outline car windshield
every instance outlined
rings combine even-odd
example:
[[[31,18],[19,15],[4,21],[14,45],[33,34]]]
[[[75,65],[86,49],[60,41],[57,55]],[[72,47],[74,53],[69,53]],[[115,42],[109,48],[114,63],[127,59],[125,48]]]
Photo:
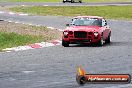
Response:
[[[73,19],[72,20],[71,25],[78,26],[101,26],[102,24],[102,23],[101,19],[93,18],[75,18]]]

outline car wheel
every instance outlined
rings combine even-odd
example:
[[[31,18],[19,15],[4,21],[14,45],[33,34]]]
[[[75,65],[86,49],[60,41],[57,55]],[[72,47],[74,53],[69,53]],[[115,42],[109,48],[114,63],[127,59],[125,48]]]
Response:
[[[99,46],[103,46],[104,42],[104,41],[102,37],[98,43]]]
[[[62,46],[67,47],[69,46],[69,42],[67,42],[63,40],[62,41]]]
[[[109,33],[108,39],[107,37],[106,43],[110,43],[111,41],[111,35]]]

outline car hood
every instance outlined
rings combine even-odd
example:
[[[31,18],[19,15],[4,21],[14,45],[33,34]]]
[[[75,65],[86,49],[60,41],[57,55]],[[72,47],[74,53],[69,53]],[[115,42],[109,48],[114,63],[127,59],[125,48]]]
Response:
[[[100,31],[98,30],[102,27],[96,26],[69,26],[71,27],[67,27],[66,30],[73,31],[89,31],[87,32],[94,31]]]

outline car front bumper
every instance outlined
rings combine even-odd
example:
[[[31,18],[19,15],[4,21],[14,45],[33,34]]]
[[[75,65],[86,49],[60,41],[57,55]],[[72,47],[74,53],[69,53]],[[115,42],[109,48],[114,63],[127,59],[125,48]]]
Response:
[[[95,43],[100,41],[100,37],[96,38],[97,39],[93,38],[89,38],[91,39],[87,38],[63,38],[63,40],[69,42],[71,44],[76,44],[89,43]]]

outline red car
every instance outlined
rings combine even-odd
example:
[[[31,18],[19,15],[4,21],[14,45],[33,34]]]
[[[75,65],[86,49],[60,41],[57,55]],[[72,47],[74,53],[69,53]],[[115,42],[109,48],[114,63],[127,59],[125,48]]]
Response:
[[[77,16],[79,17],[74,17],[71,22],[72,23],[65,25],[68,26],[63,32],[62,39],[62,46],[67,47],[70,45],[68,44],[90,44],[88,43],[99,44],[97,45],[102,46],[105,42],[110,43],[111,35],[111,30],[109,26],[108,26],[106,21],[103,17],[95,16]]]

